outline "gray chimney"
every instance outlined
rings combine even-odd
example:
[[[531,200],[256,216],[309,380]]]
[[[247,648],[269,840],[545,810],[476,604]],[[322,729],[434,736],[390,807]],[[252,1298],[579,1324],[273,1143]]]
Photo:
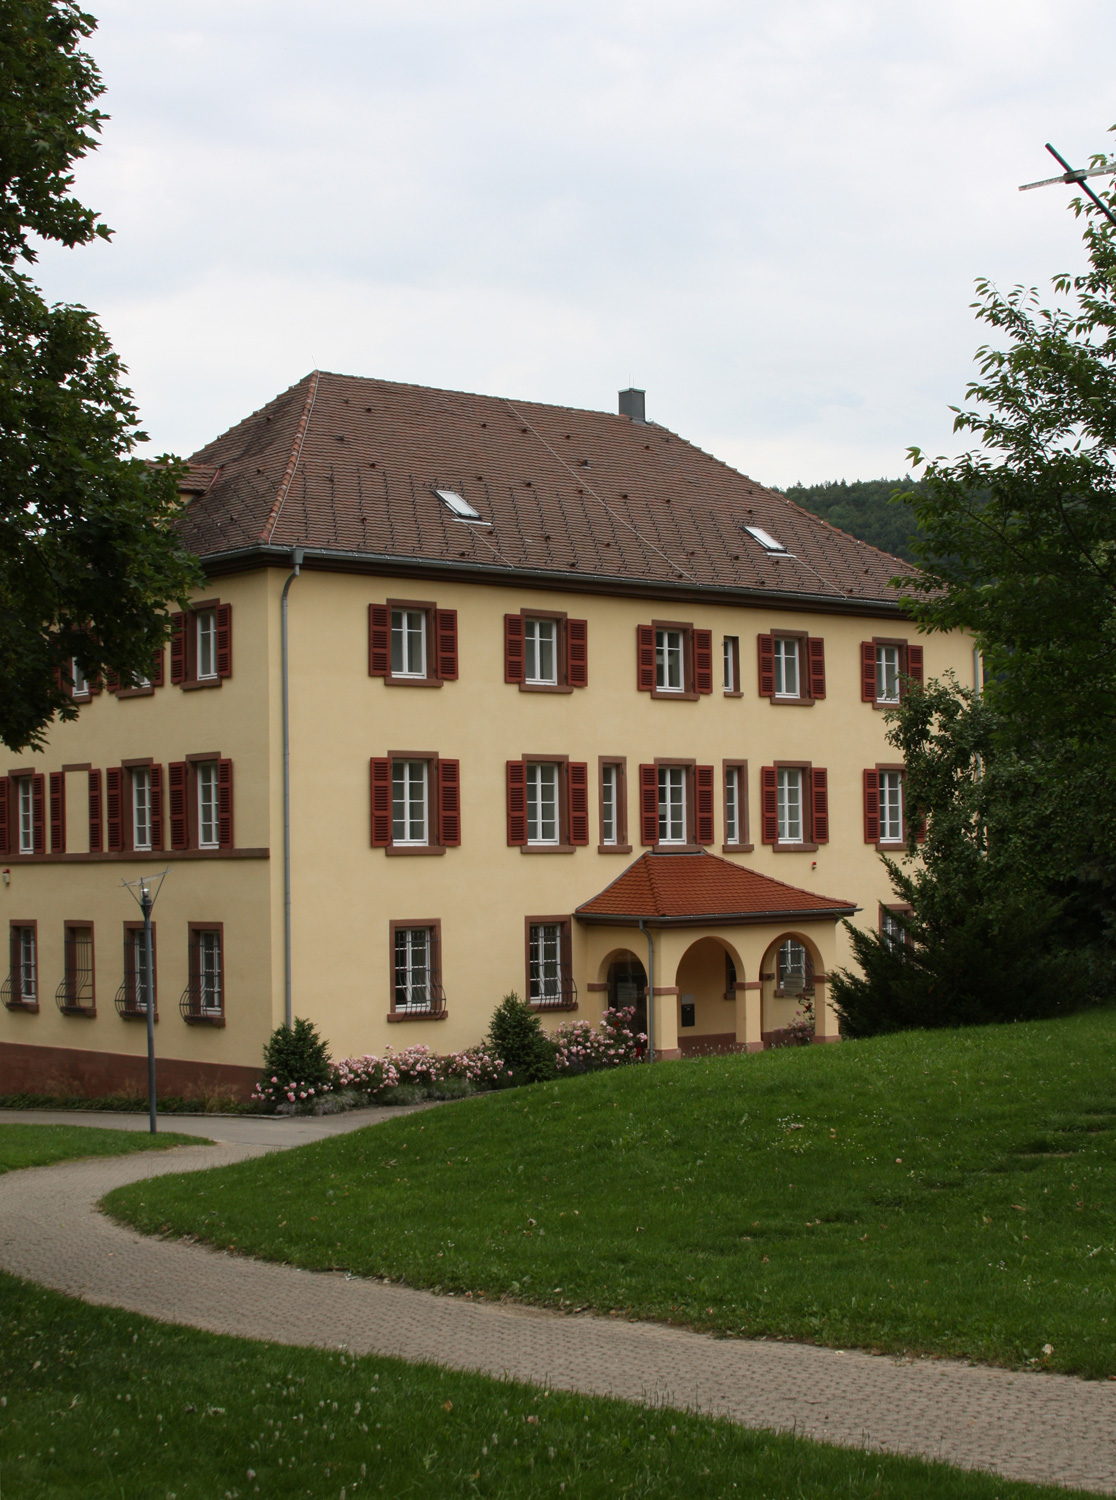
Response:
[[[632,421],[638,423],[646,423],[645,408],[645,391],[641,389],[630,388],[619,392],[619,413],[627,417]]]

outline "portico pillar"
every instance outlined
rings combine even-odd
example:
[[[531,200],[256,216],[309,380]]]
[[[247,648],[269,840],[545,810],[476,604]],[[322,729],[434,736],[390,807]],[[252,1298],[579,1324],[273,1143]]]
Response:
[[[814,1004],[815,1016],[815,1031],[813,1039],[814,1043],[828,1043],[840,1041],[839,1020],[837,1014],[828,1001],[828,974],[814,974],[815,992]]]
[[[762,994],[760,981],[751,981],[746,983],[738,982],[736,986],[736,1042],[739,1051],[753,1052],[762,1050]]]

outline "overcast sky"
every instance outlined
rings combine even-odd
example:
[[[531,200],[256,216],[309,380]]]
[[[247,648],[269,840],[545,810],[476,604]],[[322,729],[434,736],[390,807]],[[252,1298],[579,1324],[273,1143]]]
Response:
[[[584,407],[614,409],[619,386],[646,386],[648,415],[768,484],[903,474],[907,446],[952,452],[949,403],[960,401],[981,333],[970,312],[975,277],[1040,284],[1083,259],[1063,185],[1020,195],[1017,185],[1057,171],[1042,146],[1049,139],[1076,163],[1107,146],[1115,112],[1116,7],[1099,0],[591,0],[87,0],[101,21],[91,45],[107,84],[104,144],[79,170],[79,191],[116,232],[111,244],[42,254],[38,275],[49,297],[83,302],[98,312],[125,362],[155,451],[191,452],[314,368]]]

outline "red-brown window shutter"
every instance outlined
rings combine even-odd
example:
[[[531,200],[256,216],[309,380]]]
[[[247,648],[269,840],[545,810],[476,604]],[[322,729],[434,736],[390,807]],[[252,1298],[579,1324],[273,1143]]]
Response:
[[[369,604],[369,675],[378,676],[388,676],[390,668],[390,616],[386,605]]]
[[[148,674],[148,679],[153,688],[164,686],[164,652],[161,646],[156,653],[150,670]]]
[[[218,771],[218,847],[224,849],[234,848],[233,809],[233,765],[230,759],[219,759],[217,763]]]
[[[567,655],[567,684],[571,687],[586,687],[588,680],[587,633],[587,620],[568,619],[566,625]]]
[[[654,691],[656,682],[656,664],[655,631],[651,625],[638,625],[637,630],[637,686],[639,691]],[[656,830],[657,828],[657,810],[656,812]]]
[[[33,849],[36,854],[44,853],[46,848],[46,779],[43,773],[36,773],[31,776],[32,796]]]
[[[507,761],[506,769],[507,781],[507,842],[509,846],[525,846],[527,841],[526,797],[526,768],[523,760]]]
[[[807,638],[807,650],[810,698],[815,699],[824,699],[826,695],[824,640],[820,638]]]
[[[187,762],[173,762],[168,765],[168,790],[170,833],[170,846],[172,850],[186,850],[189,846],[189,822],[187,801],[189,781],[189,767]]]
[[[658,845],[659,823],[658,794],[658,772],[655,764],[639,766],[639,798],[641,833],[641,842],[645,847]]]
[[[924,648],[920,645],[909,645],[907,649],[907,674],[913,683],[922,685],[924,678]]]
[[[460,770],[459,761],[455,759],[439,759],[437,763],[439,820],[438,842],[443,846],[452,847],[460,846],[461,840],[460,805]]]
[[[458,652],[457,611],[452,609],[435,609],[435,624],[437,675],[440,680],[453,681],[458,679]]]
[[[758,636],[758,667],[759,695],[767,697],[773,697],[775,690],[774,658],[773,637],[769,634]]]
[[[861,643],[861,691],[862,701],[875,703],[877,699],[876,648],[874,642],[869,641]]]
[[[589,794],[588,763],[569,762],[567,770],[568,774],[569,821],[569,842],[573,845],[587,845],[589,841]]]
[[[825,843],[829,841],[828,813],[828,774],[826,769],[814,767],[810,772],[812,835],[812,841],[816,843]]]
[[[163,849],[163,803],[162,799],[163,777],[163,769],[161,764],[152,764],[150,768],[150,838],[152,850],[157,851]]]
[[[103,807],[102,778],[100,770],[92,770],[88,773],[89,783],[89,846],[91,854],[102,852],[103,842]]]
[[[778,844],[777,772],[773,765],[761,769],[761,805],[762,843],[773,845]]]
[[[115,693],[119,692],[121,685],[119,675],[114,671],[110,669],[106,670],[105,681],[107,690],[111,693]]]
[[[393,820],[391,765],[389,758],[372,757],[370,761],[371,793],[371,847],[386,847],[392,844]]]
[[[64,852],[66,827],[65,812],[65,774],[61,772],[51,772],[49,780],[50,834],[51,852]]]
[[[525,674],[523,618],[521,614],[505,614],[504,652],[505,656],[505,682],[510,683],[523,683]]]
[[[171,617],[172,631],[170,642],[170,679],[173,684],[183,684],[187,679],[187,615],[183,612],[175,612]]]
[[[713,689],[713,638],[711,630],[695,628],[693,632],[694,652],[694,687],[697,694],[711,694]]]
[[[9,854],[9,814],[11,787],[10,777],[0,777],[0,854]]]
[[[109,767],[106,771],[106,804],[107,848],[109,852],[122,852],[124,847],[123,816],[123,770],[119,767]]]
[[[226,603],[217,605],[215,612],[216,634],[216,657],[217,675],[221,680],[232,676],[232,631],[231,620],[232,608],[231,604]]]
[[[712,845],[714,841],[714,767],[700,765],[695,768],[696,804],[695,834],[696,842],[701,845]]]
[[[880,832],[879,797],[879,780],[878,773],[874,768],[863,772],[864,828],[864,842],[875,844],[879,842]]]

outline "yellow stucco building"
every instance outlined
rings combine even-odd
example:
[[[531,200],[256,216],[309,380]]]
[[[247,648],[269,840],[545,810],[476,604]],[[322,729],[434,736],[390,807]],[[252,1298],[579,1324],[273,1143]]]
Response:
[[[0,1016],[0,1090],[111,1089],[143,1078],[142,949],[124,880],[168,868],[155,912],[156,1043],[163,1091],[252,1087],[266,1036],[289,1012],[315,1021],[337,1057],[423,1042],[443,1053],[479,1040],[501,995],[517,989],[554,1024],[573,1013],[595,1021],[609,1002],[649,1009],[658,1054],[763,1046],[813,997],[817,1040],[837,1038],[826,977],[849,958],[841,917],[876,928],[893,898],[878,854],[906,838],[902,769],[885,739],[884,711],[914,679],[973,672],[972,644],[960,636],[918,638],[888,582],[901,566],[644,419],[642,392],[624,392],[615,416],[315,372],[192,458],[184,536],[208,575],[147,682],[90,684],[75,663],[76,722],[58,725],[44,754],[7,758],[0,794],[0,841],[10,960]]]

